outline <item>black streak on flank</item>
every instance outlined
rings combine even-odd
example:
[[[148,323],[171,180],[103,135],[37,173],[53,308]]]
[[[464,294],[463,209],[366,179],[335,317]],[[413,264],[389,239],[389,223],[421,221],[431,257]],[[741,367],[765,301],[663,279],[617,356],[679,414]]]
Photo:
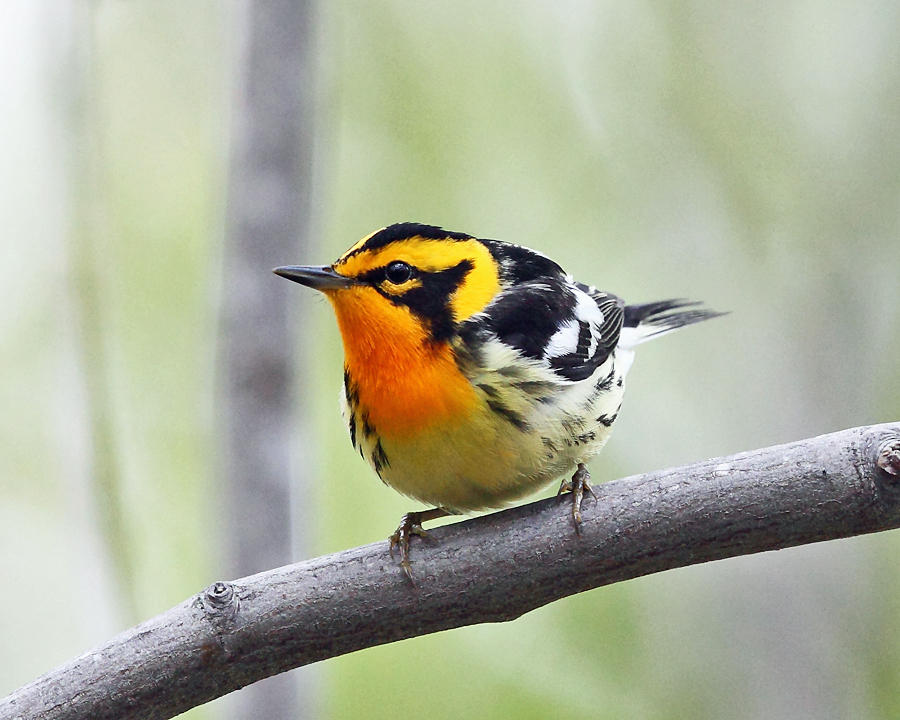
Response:
[[[514,387],[521,390],[526,393],[533,396],[539,395],[553,391],[555,388],[554,384],[546,381],[538,380],[524,380],[513,383]]]
[[[611,389],[614,381],[614,368],[611,368],[609,373],[605,377],[598,380],[595,387],[598,392],[605,392]]]
[[[382,470],[386,467],[390,467],[390,463],[381,443],[380,439],[378,439],[372,453],[372,465],[379,477],[382,477]]]
[[[476,386],[480,389],[487,395],[492,398],[496,397],[498,393],[497,389],[490,385],[485,383],[480,383]]]
[[[602,414],[597,417],[597,422],[606,427],[611,427],[617,418],[618,413],[612,415]]]
[[[527,422],[518,414],[510,409],[504,406],[495,400],[489,399],[487,403],[490,409],[507,420],[516,427],[519,431],[525,431],[529,429]]]
[[[616,379],[616,384],[619,388],[623,387],[624,381],[624,376],[619,376],[617,380]]]
[[[345,399],[347,404],[348,420],[348,427],[351,443],[355,449],[357,446],[357,423],[356,412],[358,404],[358,394],[354,383],[349,373],[349,371],[345,366],[343,376],[343,383]]]
[[[356,418],[355,413],[351,410],[349,413],[349,420],[348,425],[351,443],[354,448],[356,447]]]
[[[578,417],[570,415],[566,415],[561,421],[564,430],[570,435],[575,436],[579,434],[584,428],[586,422]]]
[[[362,415],[362,427],[364,435],[367,439],[371,437],[375,431],[374,427],[370,423],[368,412],[364,411]]]
[[[355,409],[358,402],[358,394],[356,386],[349,373],[349,371],[345,365],[343,376],[343,383],[346,402],[351,409]]]
[[[554,442],[550,439],[546,437],[541,438],[543,444],[547,451],[545,456],[547,460],[553,460],[557,456],[558,452],[557,448]]]

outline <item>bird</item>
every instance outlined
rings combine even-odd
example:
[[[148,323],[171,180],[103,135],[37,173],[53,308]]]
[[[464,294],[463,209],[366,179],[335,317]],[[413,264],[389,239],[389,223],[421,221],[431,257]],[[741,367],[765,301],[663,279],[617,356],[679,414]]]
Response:
[[[329,266],[278,266],[273,273],[323,293],[334,309],[344,348],[342,412],[352,445],[385,484],[433,509],[407,513],[389,539],[391,556],[399,549],[401,569],[411,582],[410,541],[413,536],[427,536],[423,523],[443,516],[503,507],[561,478],[559,493],[571,492],[571,515],[576,531],[580,531],[583,495],[593,494],[586,463],[603,448],[620,413],[626,378],[637,344],[723,314],[682,298],[629,305],[612,293],[578,282],[547,255],[518,244],[482,238],[425,224],[402,221],[364,236]]]

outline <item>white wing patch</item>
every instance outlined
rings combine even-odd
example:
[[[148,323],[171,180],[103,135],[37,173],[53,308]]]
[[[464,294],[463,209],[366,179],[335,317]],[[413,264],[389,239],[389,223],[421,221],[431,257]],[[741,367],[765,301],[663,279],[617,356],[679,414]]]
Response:
[[[561,326],[550,339],[546,347],[545,354],[546,357],[556,357],[575,352],[577,348],[580,331],[578,320],[573,319]]]
[[[597,349],[600,339],[601,331],[605,318],[597,303],[594,298],[579,289],[575,289],[575,294],[577,301],[575,311],[576,319],[588,323],[590,330],[590,343],[587,353],[587,357],[593,357]]]
[[[574,317],[559,327],[547,344],[544,355],[548,359],[571,355],[577,355],[586,360],[592,357],[596,352],[601,339],[601,331],[605,318],[596,301],[587,293],[572,285],[569,289],[575,298]],[[585,325],[589,333],[588,339],[582,336]],[[587,346],[583,343],[587,339]]]

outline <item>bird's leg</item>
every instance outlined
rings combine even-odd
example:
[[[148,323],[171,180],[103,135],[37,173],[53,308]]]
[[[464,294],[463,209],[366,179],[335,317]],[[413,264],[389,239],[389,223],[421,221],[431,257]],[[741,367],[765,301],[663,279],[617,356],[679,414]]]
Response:
[[[584,463],[578,463],[577,468],[570,481],[565,478],[561,483],[557,496],[565,492],[571,492],[573,497],[572,516],[575,524],[576,532],[580,533],[580,528],[582,520],[581,511],[581,504],[585,492],[595,497],[592,489],[589,483],[590,479],[590,474]]]
[[[396,531],[389,537],[390,545],[390,554],[393,559],[395,546],[399,547],[401,561],[400,566],[410,582],[413,582],[409,557],[410,538],[414,535],[428,538],[428,534],[422,527],[422,523],[449,515],[449,511],[439,507],[424,511],[411,512],[404,515]]]

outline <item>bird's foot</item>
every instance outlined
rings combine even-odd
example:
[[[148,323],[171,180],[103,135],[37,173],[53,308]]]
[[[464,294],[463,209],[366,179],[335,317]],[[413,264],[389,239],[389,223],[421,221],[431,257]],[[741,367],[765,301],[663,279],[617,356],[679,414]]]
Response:
[[[389,551],[392,558],[394,557],[394,548],[398,546],[400,557],[400,566],[409,581],[414,585],[409,556],[410,552],[410,541],[413,535],[426,538],[430,535],[422,528],[422,523],[431,520],[448,515],[448,511],[441,508],[434,508],[430,510],[413,512],[405,514],[396,530],[389,538]]]
[[[565,492],[571,492],[573,501],[572,506],[572,515],[575,526],[576,532],[580,534],[582,518],[581,513],[581,505],[583,497],[585,493],[595,496],[590,484],[590,474],[583,462],[579,463],[575,472],[570,480],[564,479],[561,483],[557,496]]]

